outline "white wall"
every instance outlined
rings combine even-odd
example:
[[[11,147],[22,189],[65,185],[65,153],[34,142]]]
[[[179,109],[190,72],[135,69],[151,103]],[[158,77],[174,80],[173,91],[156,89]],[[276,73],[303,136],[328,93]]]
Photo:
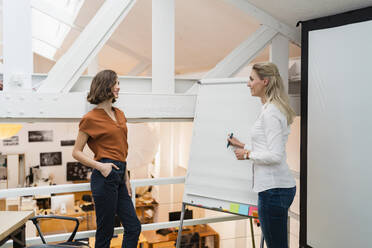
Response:
[[[6,185],[10,188],[16,188],[19,183],[19,156],[15,154],[14,154],[7,156],[7,173],[8,185]]]
[[[63,140],[76,139],[78,128],[78,123],[73,122],[71,123],[22,123],[23,126],[21,130],[17,135],[19,138],[19,145],[13,146],[3,146],[3,142],[0,142],[0,151],[5,154],[8,153],[25,153],[26,176],[29,172],[29,168],[40,164],[40,152],[62,152],[62,165],[41,167],[43,175],[54,174],[55,178],[55,183],[60,184],[67,183],[66,178],[66,163],[75,161],[72,157],[72,150],[73,146],[61,146],[59,141]],[[41,130],[53,130],[53,142],[36,142],[28,143],[28,131],[38,131]]]
[[[192,122],[169,122],[163,123],[156,123],[156,130],[160,138],[159,151],[156,157],[154,166],[152,169],[152,174],[156,177],[172,177],[185,176],[186,174],[192,134]],[[174,185],[156,186],[155,189],[154,195],[159,204],[158,210],[155,217],[155,221],[160,222],[168,221],[168,212],[173,211],[180,211],[182,206],[182,200],[184,188],[183,183]],[[194,218],[199,218],[204,216],[204,210],[199,208],[189,208],[194,210],[193,212]]]
[[[26,176],[29,174],[29,168],[40,164],[40,152],[62,152],[62,165],[50,166],[41,166],[43,178],[47,178],[49,174],[53,174],[55,179],[56,184],[72,183],[66,181],[66,163],[77,161],[72,158],[72,154],[73,146],[60,146],[60,140],[75,140],[78,132],[78,122],[69,122],[67,123],[22,123],[23,126],[21,130],[17,135],[19,138],[19,145],[13,146],[3,146],[3,142],[0,140],[0,152],[4,154],[25,153]],[[148,164],[152,160],[151,156],[156,153],[157,145],[158,142],[157,137],[151,135],[150,124],[137,123],[139,124],[128,123],[128,137],[129,147],[134,144],[132,150],[135,155],[131,154],[131,161],[135,161],[137,163],[133,163],[135,168],[131,167],[132,179],[139,178],[148,178]],[[39,131],[42,130],[53,130],[53,142],[28,142],[28,131]],[[93,157],[93,154],[86,145],[84,152]],[[148,161],[148,163],[142,164],[137,161]],[[129,153],[131,153],[131,149],[129,149]],[[150,155],[146,155],[146,153],[150,153]],[[142,135],[144,132],[146,135]]]
[[[53,66],[54,66],[55,62],[35,53],[34,52],[33,61],[34,65],[33,72],[36,73],[48,73]]]

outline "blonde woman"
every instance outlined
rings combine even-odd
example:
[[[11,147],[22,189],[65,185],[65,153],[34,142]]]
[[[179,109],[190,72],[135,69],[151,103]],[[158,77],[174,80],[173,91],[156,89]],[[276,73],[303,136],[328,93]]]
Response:
[[[243,143],[234,137],[228,139],[235,148],[235,154],[238,160],[250,159],[253,163],[253,190],[258,192],[258,213],[265,242],[268,248],[288,248],[287,231],[287,222],[288,210],[293,201],[296,190],[296,184],[293,176],[288,167],[286,160],[286,145],[290,131],[290,125],[293,121],[295,113],[291,108],[289,104],[288,96],[285,92],[283,83],[276,65],[272,63],[266,63],[264,64],[255,64],[252,69],[248,86],[251,90],[251,95],[260,98],[263,105],[261,112],[251,130],[251,141],[252,147],[248,147]]]

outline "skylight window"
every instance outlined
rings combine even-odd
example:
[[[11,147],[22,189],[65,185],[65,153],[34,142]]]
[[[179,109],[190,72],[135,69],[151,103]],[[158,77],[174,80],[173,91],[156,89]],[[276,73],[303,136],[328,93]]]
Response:
[[[32,0],[32,25],[33,47],[33,51],[49,59],[53,60],[57,50],[61,47],[64,40],[69,32],[84,1],[85,0]]]

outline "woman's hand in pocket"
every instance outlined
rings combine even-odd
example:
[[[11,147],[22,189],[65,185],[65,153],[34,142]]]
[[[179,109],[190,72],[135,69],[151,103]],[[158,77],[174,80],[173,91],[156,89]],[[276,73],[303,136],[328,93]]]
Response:
[[[111,163],[101,163],[101,166],[99,170],[102,175],[106,178],[110,173],[112,170],[112,168],[119,169],[115,164]]]

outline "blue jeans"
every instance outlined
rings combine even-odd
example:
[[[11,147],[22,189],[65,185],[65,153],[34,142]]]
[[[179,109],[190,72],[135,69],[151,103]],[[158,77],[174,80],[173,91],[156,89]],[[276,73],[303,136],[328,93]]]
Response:
[[[275,188],[264,191],[258,193],[258,213],[262,231],[267,248],[288,248],[287,224],[288,214],[288,210],[293,201],[296,191],[296,187],[291,188]]]
[[[124,235],[122,244],[122,248],[136,248],[141,230],[141,224],[138,219],[131,199],[128,193],[124,177],[125,173],[126,163],[105,158],[100,160],[100,162],[107,163],[113,163],[121,169],[118,170],[113,167],[106,179],[98,170],[94,169],[91,176],[91,190],[95,205],[97,229],[95,247],[98,248],[109,248],[114,229],[114,225],[115,213],[118,216],[124,228]]]

